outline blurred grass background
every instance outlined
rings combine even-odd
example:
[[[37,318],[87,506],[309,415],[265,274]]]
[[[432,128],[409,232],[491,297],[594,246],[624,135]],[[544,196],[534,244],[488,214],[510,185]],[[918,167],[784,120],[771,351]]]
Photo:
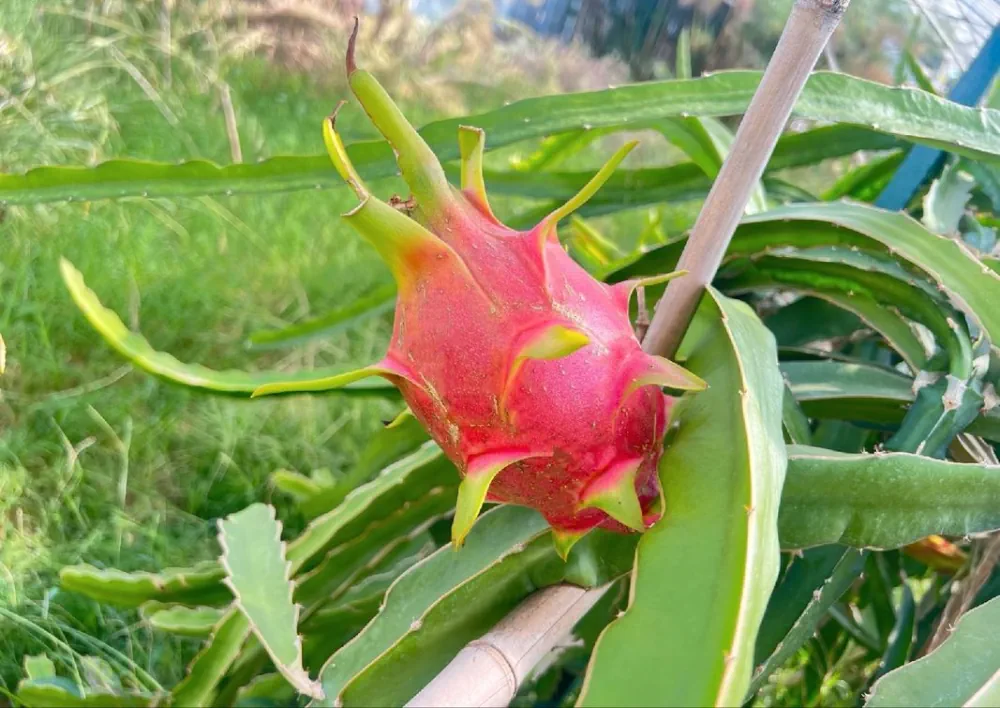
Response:
[[[58,204],[5,210],[0,226],[0,328],[8,349],[7,369],[0,384],[0,688],[13,690],[24,654],[45,650],[69,662],[74,652],[95,653],[82,634],[92,635],[170,685],[181,678],[196,642],[151,637],[135,614],[110,610],[58,591],[58,568],[77,561],[147,571],[216,556],[214,519],[272,495],[267,476],[278,468],[340,475],[352,465],[365,441],[395,411],[382,402],[307,397],[249,402],[192,394],[133,370],[99,340],[73,305],[57,272],[61,255],[75,263],[104,301],[158,348],[214,368],[299,369],[324,364],[366,364],[381,357],[391,329],[390,314],[306,346],[260,353],[245,349],[247,334],[324,313],[388,282],[388,273],[377,256],[338,219],[354,202],[347,189],[275,195]],[[177,3],[172,9],[170,38],[164,37],[161,1],[5,0],[0,15],[0,169],[14,171],[45,163],[81,164],[121,156],[173,161],[199,157],[225,164],[233,159],[222,108],[223,91],[231,97],[244,162],[284,154],[323,152],[319,122],[347,92],[341,64],[348,17],[330,12],[310,18],[264,17],[260,3]],[[438,35],[395,16],[377,30],[367,21],[362,61],[380,74],[414,123],[490,108],[525,95],[598,86],[626,76],[610,59],[562,75],[554,42],[498,51],[492,45],[490,17],[475,12],[451,20],[458,32]],[[357,106],[345,108],[338,125],[348,141],[376,136]],[[516,51],[520,61],[502,70],[485,70],[490,62],[504,63]]]
[[[350,468],[368,437],[396,411],[383,402],[307,397],[249,402],[192,394],[133,370],[90,329],[67,295],[57,270],[60,256],[74,262],[103,300],[162,351],[216,368],[296,370],[326,364],[362,365],[380,357],[391,329],[389,314],[305,346],[262,352],[247,351],[247,335],[325,313],[386,283],[389,276],[378,257],[337,218],[354,204],[348,190],[174,200],[129,200],[0,208],[0,326],[9,354],[0,388],[0,693],[14,689],[23,655],[43,651],[67,663],[79,654],[114,652],[168,686],[180,679],[197,642],[150,634],[134,613],[112,610],[58,591],[58,568],[77,562],[148,571],[216,556],[214,519],[274,495],[267,478],[276,468],[341,475]],[[291,4],[248,0],[4,0],[0,12],[0,169],[13,172],[41,164],[91,164],[117,155],[168,161],[201,158],[227,164],[236,157],[224,117],[225,102],[231,102],[244,162],[281,154],[322,152],[319,122],[347,92],[341,64],[349,18],[362,4],[353,0]],[[487,2],[468,0],[435,26],[412,17],[398,1],[363,24],[360,61],[383,81],[413,123],[486,109],[529,95],[595,88],[629,80],[629,64],[507,27],[498,41]],[[348,142],[376,136],[356,106],[347,106],[337,124]],[[657,137],[629,160],[634,167],[672,161],[677,155]],[[612,234],[670,222],[654,210],[605,223]],[[762,35],[779,31],[788,1],[760,2]],[[609,143],[598,143],[566,166],[594,167],[609,153]],[[855,0],[849,19],[859,31],[870,31],[865,9],[880,0]],[[488,157],[497,166],[515,162],[524,145]],[[302,523],[286,503],[278,505],[292,529]],[[386,195],[401,190],[392,179],[376,187]],[[518,205],[499,201],[498,212],[509,215]]]

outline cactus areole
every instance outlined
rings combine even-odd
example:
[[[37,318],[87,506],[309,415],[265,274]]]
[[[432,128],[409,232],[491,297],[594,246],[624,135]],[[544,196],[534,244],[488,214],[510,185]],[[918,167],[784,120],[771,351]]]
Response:
[[[354,168],[335,129],[336,113],[323,122],[324,141],[335,165],[361,202],[343,217],[381,254],[399,285],[392,340],[385,358],[372,366],[335,377],[303,383],[269,384],[254,394],[331,389],[374,374],[385,377],[399,388],[407,405],[462,473],[452,537],[459,546],[486,500],[518,504],[538,509],[552,526],[557,547],[564,556],[578,537],[597,526],[620,531],[644,531],[661,513],[657,466],[672,399],[660,389],[697,390],[705,383],[671,361],[643,353],[629,319],[630,294],[643,280],[606,285],[594,279],[569,257],[555,236],[557,222],[585,202],[606,180],[635,143],[623,147],[572,200],[528,231],[512,231],[494,216],[487,201],[482,172],[484,132],[476,127],[460,127],[461,190],[449,184],[438,160],[372,75],[354,66],[354,30],[346,57],[350,87],[373,122],[391,145],[413,199],[390,205],[375,198]]]

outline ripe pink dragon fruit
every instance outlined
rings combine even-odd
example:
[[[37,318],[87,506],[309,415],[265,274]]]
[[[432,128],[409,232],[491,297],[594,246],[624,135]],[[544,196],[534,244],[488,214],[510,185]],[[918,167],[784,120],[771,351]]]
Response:
[[[622,148],[575,197],[528,232],[510,230],[494,216],[487,201],[482,172],[484,132],[476,127],[460,127],[461,191],[451,186],[434,154],[370,73],[357,69],[353,58],[356,27],[346,56],[350,86],[372,121],[392,146],[413,199],[387,204],[374,197],[354,168],[335,129],[335,114],[324,122],[324,140],[336,168],[361,200],[344,218],[375,247],[390,268],[399,288],[393,334],[387,355],[376,365],[315,382],[271,384],[254,393],[335,388],[370,375],[381,375],[397,385],[412,412],[463,474],[452,534],[456,546],[460,545],[486,500],[525,505],[539,510],[552,526],[557,547],[564,558],[575,541],[592,527],[643,532],[661,513],[657,467],[672,399],[660,389],[699,390],[705,383],[673,362],[643,352],[629,320],[629,300],[636,286],[670,277],[608,285],[596,281],[568,256],[556,238],[556,223],[584,203],[606,180],[635,143]]]

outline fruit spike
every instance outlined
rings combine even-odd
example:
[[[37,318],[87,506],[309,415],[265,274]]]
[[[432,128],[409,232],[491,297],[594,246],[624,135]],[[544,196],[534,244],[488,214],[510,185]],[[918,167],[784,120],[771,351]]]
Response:
[[[418,385],[411,371],[387,357],[381,361],[372,365],[333,376],[315,379],[308,379],[264,384],[255,389],[252,394],[252,398],[283,393],[316,393],[338,389],[360,380],[374,376],[382,376],[395,383],[402,379],[410,381],[412,385]]]
[[[523,364],[528,360],[553,360],[568,356],[589,343],[589,337],[583,332],[559,322],[545,322],[529,328],[523,332],[513,346],[513,359],[509,367],[503,387],[500,402],[501,411],[506,414],[506,401],[509,393]]]
[[[486,499],[488,488],[496,476],[507,467],[532,457],[549,457],[550,453],[541,455],[525,450],[514,450],[490,451],[467,461],[464,478],[459,487],[455,515],[452,528],[452,540],[455,547],[460,547],[476,519]]]
[[[474,202],[489,218],[499,224],[492,212],[488,200],[483,173],[483,157],[485,146],[485,132],[481,129],[468,126],[459,126],[459,142],[461,161],[461,187],[469,199]]]
[[[385,429],[393,429],[401,426],[408,420],[414,416],[408,405],[392,419],[385,422]]]
[[[560,531],[554,528],[552,532],[553,543],[557,553],[563,561],[566,561],[572,548],[587,532],[582,532]]]
[[[700,390],[705,383],[673,362],[643,353],[627,315],[632,289],[660,282],[674,275],[607,286],[595,280],[570,258],[556,238],[556,223],[592,197],[634,145],[625,145],[572,199],[525,233],[509,229],[494,217],[487,200],[482,169],[485,136],[479,128],[461,127],[458,138],[462,161],[461,189],[452,187],[427,144],[406,121],[373,76],[357,68],[353,51],[356,35],[351,40],[347,63],[351,89],[396,152],[402,175],[414,196],[404,212],[376,199],[353,166],[336,131],[335,115],[323,122],[324,141],[337,170],[353,188],[361,203],[344,217],[383,256],[399,285],[392,337],[385,359],[375,365],[327,379],[269,384],[255,394],[327,390],[372,375],[384,376],[399,388],[411,412],[463,474],[453,528],[454,544],[460,546],[486,500],[532,506],[549,520],[558,552],[565,557],[578,539],[595,526],[625,532],[644,530],[664,512],[657,471],[665,428],[674,400],[659,389]]]
[[[612,295],[620,307],[627,313],[629,310],[631,298],[636,289],[640,287],[647,287],[662,284],[681,276],[686,275],[688,271],[684,270],[680,270],[660,275],[627,280],[616,284],[612,286]]]
[[[581,508],[598,508],[626,527],[640,532],[644,530],[643,512],[635,487],[635,477],[642,463],[642,458],[623,461],[615,464],[596,478],[582,493]]]
[[[369,192],[367,187],[352,165],[347,154],[345,146],[335,128],[336,119],[339,111],[346,101],[341,100],[332,113],[323,123],[323,137],[326,148],[337,171],[353,190],[360,199],[364,199]]]
[[[654,385],[684,391],[700,391],[706,389],[706,383],[701,379],[677,364],[663,357],[653,355],[643,354],[633,358],[631,363],[625,367],[626,375],[626,385],[623,392],[622,399],[623,404],[637,389],[645,386]]]
[[[585,204],[609,179],[622,161],[637,145],[638,141],[630,141],[621,147],[580,190],[577,194],[564,204],[548,215],[543,221],[546,231],[554,235],[555,227],[558,221],[568,216]]]
[[[348,49],[347,64],[349,85],[369,117],[393,148],[402,175],[422,209],[441,206],[452,201],[452,191],[441,166],[432,150],[409,123],[384,89],[370,73],[357,68],[354,58],[354,50],[358,28],[357,20]]]

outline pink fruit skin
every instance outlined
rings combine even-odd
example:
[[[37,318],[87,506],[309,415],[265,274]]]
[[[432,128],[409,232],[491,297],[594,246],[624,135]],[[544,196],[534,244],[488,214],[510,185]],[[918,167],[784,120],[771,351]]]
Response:
[[[473,126],[459,127],[462,190],[451,187],[435,154],[371,74],[357,68],[354,58],[357,24],[348,44],[346,65],[352,91],[392,148],[412,196],[385,203],[375,199],[354,166],[335,128],[337,110],[323,122],[324,142],[336,169],[361,201],[343,217],[382,254],[398,285],[393,336],[386,356],[374,366],[316,380],[263,385],[254,394],[329,390],[372,375],[383,375],[399,387],[410,409],[463,474],[451,535],[455,547],[461,546],[485,499],[528,506],[542,512],[554,530],[553,540],[562,558],[587,529],[602,527],[620,532],[643,531],[664,513],[657,471],[665,428],[674,402],[660,387],[689,391],[704,390],[706,382],[667,359],[643,352],[629,318],[629,299],[636,285],[661,283],[681,272],[608,286],[594,279],[568,256],[556,237],[556,223],[591,198],[636,143],[625,144],[575,196],[526,233],[512,230],[495,218],[488,204],[483,170],[485,132]]]
[[[639,461],[634,483],[647,526],[658,517],[650,511],[660,496],[657,469],[665,426],[673,400],[654,385],[644,385],[626,396],[626,387],[637,377],[646,361],[627,314],[630,285],[608,286],[594,279],[569,257],[545,222],[529,232],[514,231],[497,222],[488,211],[479,209],[474,194],[458,195],[428,226],[458,257],[431,251],[411,254],[416,277],[401,286],[387,359],[408,373],[397,381],[409,408],[463,473],[477,455],[508,451],[537,455],[504,468],[489,486],[488,500],[524,505],[540,510],[555,530],[578,533],[597,526],[624,532],[630,530],[597,508],[581,508],[588,485],[601,486],[600,476],[622,461]],[[558,323],[586,334],[590,343],[560,359],[527,359],[507,385],[514,358],[534,329]]]

